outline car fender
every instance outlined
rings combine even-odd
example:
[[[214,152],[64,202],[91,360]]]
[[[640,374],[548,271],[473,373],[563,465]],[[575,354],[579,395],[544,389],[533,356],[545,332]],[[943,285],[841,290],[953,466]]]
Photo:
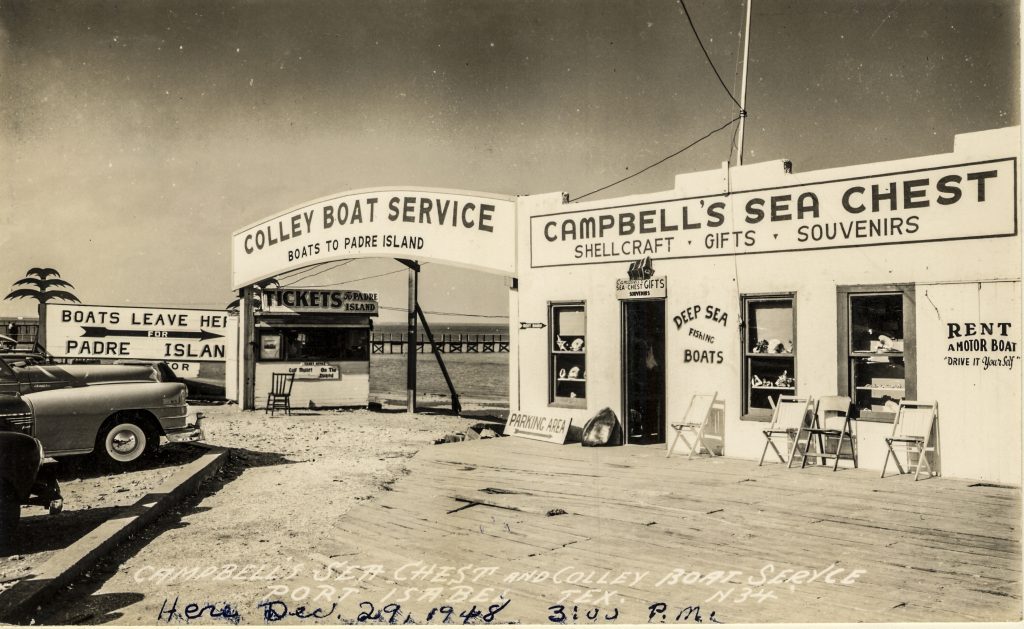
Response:
[[[55,455],[91,451],[103,423],[114,414],[127,411],[143,412],[155,418],[161,432],[172,426],[184,425],[187,409],[185,401],[186,391],[184,385],[175,383],[133,382],[125,383],[93,384],[89,386],[36,392],[22,396],[32,409],[35,422],[35,434],[42,442],[48,454]]]
[[[25,500],[28,496],[35,480],[42,458],[41,450],[38,440],[22,433],[5,431],[0,433],[0,480],[9,484],[14,490],[19,500]]]

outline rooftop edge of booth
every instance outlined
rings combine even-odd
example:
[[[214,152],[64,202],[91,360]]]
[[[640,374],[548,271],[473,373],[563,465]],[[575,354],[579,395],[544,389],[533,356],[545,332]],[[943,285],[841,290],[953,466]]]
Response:
[[[722,402],[721,449],[728,456],[756,460],[762,452],[771,399],[780,394],[851,396],[860,418],[855,424],[860,466],[880,470],[899,398],[939,402],[939,469],[945,475],[1016,484],[1021,482],[1021,241],[1019,229],[1020,127],[957,135],[951,153],[796,173],[783,160],[677,175],[673,190],[581,203],[567,203],[562,192],[518,198],[518,291],[510,291],[512,359],[510,406],[522,416],[570,420],[575,431],[605,406],[618,414],[628,443],[665,443],[669,423],[680,421],[693,394],[716,392]],[[622,291],[631,262],[650,256],[655,277],[639,290]]]

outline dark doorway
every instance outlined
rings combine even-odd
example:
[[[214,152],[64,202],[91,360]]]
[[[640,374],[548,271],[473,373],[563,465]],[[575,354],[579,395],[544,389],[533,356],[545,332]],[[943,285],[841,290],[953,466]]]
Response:
[[[622,302],[623,334],[623,370],[624,378],[623,413],[626,443],[641,444],[664,443],[665,393],[665,300],[637,300]]]

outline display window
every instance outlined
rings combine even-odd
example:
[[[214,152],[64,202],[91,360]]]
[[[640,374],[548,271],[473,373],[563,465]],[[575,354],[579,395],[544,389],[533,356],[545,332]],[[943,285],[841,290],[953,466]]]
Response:
[[[298,362],[325,361],[369,361],[369,330],[365,328],[292,328],[260,332],[260,360],[274,360]]]
[[[561,405],[583,408],[586,404],[586,357],[587,345],[585,304],[578,302],[573,303],[551,304],[549,308],[549,329],[551,330],[549,352],[549,402],[554,405]]]
[[[742,300],[745,324],[743,372],[744,398],[744,414],[756,418],[765,418],[771,415],[773,404],[780,395],[792,395],[796,393],[795,311],[793,294],[762,296],[744,296]]]
[[[840,337],[841,374],[840,389],[852,398],[860,419],[893,420],[901,400],[909,397],[913,386],[913,343],[912,288],[880,287],[874,291],[869,288],[840,289],[840,321],[845,324]]]

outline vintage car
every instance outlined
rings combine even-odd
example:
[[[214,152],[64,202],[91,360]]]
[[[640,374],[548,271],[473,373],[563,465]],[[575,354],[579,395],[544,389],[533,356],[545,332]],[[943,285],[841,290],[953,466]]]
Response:
[[[133,462],[157,448],[162,436],[173,442],[202,440],[201,415],[190,413],[186,401],[186,387],[180,383],[156,381],[152,366],[87,365],[12,365],[0,356],[0,419],[41,441],[48,456],[57,457],[79,454],[94,453],[110,461],[121,463]]]
[[[58,484],[52,465],[43,465],[44,455],[41,443],[36,439],[12,428],[7,422],[0,421],[0,552],[13,540],[13,534],[20,520],[21,506],[31,504],[49,507],[51,515],[62,510],[63,502]]]

